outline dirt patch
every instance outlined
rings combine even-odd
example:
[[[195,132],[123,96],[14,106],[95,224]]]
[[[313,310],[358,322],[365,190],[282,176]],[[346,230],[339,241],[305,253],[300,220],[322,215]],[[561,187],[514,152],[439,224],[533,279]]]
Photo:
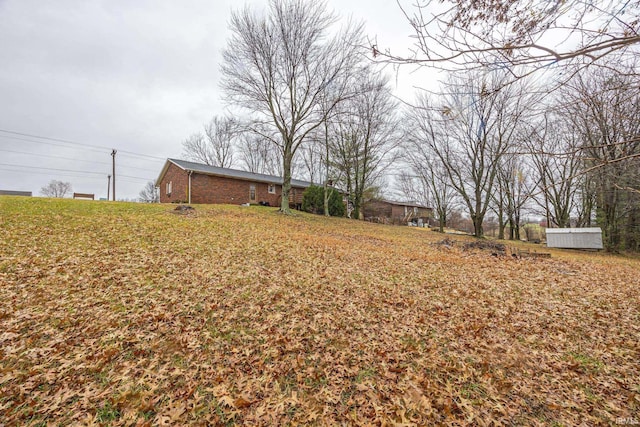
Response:
[[[465,243],[462,250],[477,250],[490,251],[494,254],[499,255],[504,255],[506,252],[506,245],[499,243],[488,241],[479,240],[473,242]]]
[[[191,206],[187,205],[179,205],[173,209],[172,213],[182,215],[192,215],[196,213],[196,209]]]
[[[492,242],[492,241],[479,240],[471,242],[464,242],[453,240],[449,238],[446,238],[433,244],[441,248],[448,249],[456,247],[461,249],[464,251],[480,250],[485,251],[490,251],[496,255],[503,255],[506,253],[507,249],[505,245],[501,243]]]
[[[447,238],[446,238],[442,240],[432,244],[432,245],[445,249],[450,249],[456,246],[457,242],[454,240]]]
[[[494,257],[503,256],[518,258],[551,258],[551,253],[540,253],[536,251],[525,250],[505,245],[505,244],[487,240],[478,240],[470,242],[463,242],[446,238],[433,244],[434,245],[447,250],[457,247],[466,252],[479,251],[489,254]]]

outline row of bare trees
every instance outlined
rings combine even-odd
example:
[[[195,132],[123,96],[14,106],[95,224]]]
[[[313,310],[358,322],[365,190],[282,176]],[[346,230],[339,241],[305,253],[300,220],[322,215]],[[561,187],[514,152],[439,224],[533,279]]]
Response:
[[[499,237],[517,239],[524,215],[544,216],[549,226],[601,225],[608,249],[638,249],[638,170],[639,148],[636,50],[638,21],[622,19],[637,15],[638,5],[591,7],[589,2],[555,2],[531,8],[522,2],[487,2],[449,1],[443,12],[426,15],[422,4],[414,15],[404,10],[416,34],[417,45],[413,56],[402,58],[375,45],[367,51],[384,63],[430,65],[450,73],[438,92],[424,92],[413,105],[402,110],[391,96],[388,79],[364,58],[362,25],[350,21],[341,25],[324,3],[301,0],[272,0],[264,14],[247,7],[234,13],[230,23],[231,36],[223,53],[222,84],[228,105],[242,113],[245,120],[215,117],[203,130],[184,141],[185,152],[191,159],[209,164],[284,176],[281,212],[289,211],[288,194],[293,171],[315,182],[336,184],[349,194],[357,219],[368,191],[384,182],[390,169],[398,177],[396,183],[406,196],[434,207],[441,229],[455,210],[463,209],[470,216],[475,236],[484,236],[483,224],[488,216],[497,217]],[[551,49],[541,44],[550,33],[565,31],[568,42]],[[597,32],[589,27],[594,21],[600,24]]]
[[[385,171],[397,160],[402,133],[399,127],[398,105],[392,96],[388,77],[361,63],[351,71],[349,91],[336,94],[330,87],[321,101],[320,109],[328,110],[322,114],[320,125],[312,129],[295,149],[289,164],[291,173],[321,185],[341,188],[344,192],[349,194],[354,217],[359,218],[367,194],[379,184]],[[226,117],[214,117],[204,128],[204,132],[193,134],[183,142],[184,156],[193,161],[224,168],[236,167],[250,172],[283,176],[283,146],[273,141],[278,135],[267,137],[268,129],[263,122],[241,121]],[[325,193],[325,202],[328,203],[328,189]]]
[[[301,0],[273,0],[264,14],[248,7],[233,13],[230,23],[231,36],[223,53],[222,85],[228,105],[243,113],[247,119],[241,121],[227,117],[214,117],[201,132],[192,135],[183,142],[184,154],[192,160],[220,167],[238,167],[252,172],[279,175],[284,178],[280,211],[289,213],[289,193],[292,174],[323,184],[339,186],[350,195],[355,218],[360,216],[365,192],[377,182],[381,174],[391,163],[399,141],[398,112],[389,87],[388,78],[368,65],[363,54],[363,27],[351,21],[339,27],[338,17],[328,11],[324,2],[309,2]],[[328,203],[328,190],[324,201]]]
[[[462,206],[473,220],[475,235],[483,235],[482,221],[488,212],[498,219],[499,237],[504,237],[505,227],[509,226],[510,238],[519,238],[519,225],[523,212],[544,216],[548,225],[560,227],[598,225],[603,228],[606,248],[638,250],[640,177],[638,70],[640,35],[640,2],[549,1],[541,3],[518,1],[429,0],[417,3],[398,2],[413,30],[415,43],[408,54],[399,54],[374,42],[369,45],[379,62],[418,65],[438,69],[452,76],[437,94],[421,97],[408,114],[412,122],[406,157],[412,171],[403,175],[400,184],[407,192],[425,196],[434,206],[442,229],[453,209]]]
[[[407,114],[406,158],[412,170],[402,178],[401,185],[415,193],[424,192],[428,201],[434,208],[442,230],[453,207],[462,206],[473,222],[475,236],[482,236],[484,220],[489,212],[497,218],[500,239],[508,226],[510,239],[519,239],[523,212],[543,216],[549,226],[561,227],[598,225],[603,228],[606,248],[638,250],[640,193],[640,94],[631,88],[635,79],[633,69],[593,68],[582,72],[552,95],[542,98],[524,79],[504,84],[513,75],[497,71],[452,78],[438,93],[421,96]]]

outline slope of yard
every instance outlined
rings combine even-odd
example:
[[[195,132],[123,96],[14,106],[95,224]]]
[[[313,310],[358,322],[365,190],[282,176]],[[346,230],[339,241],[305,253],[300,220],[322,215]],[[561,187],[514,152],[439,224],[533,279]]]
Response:
[[[244,425],[603,425],[640,419],[640,260],[600,254],[554,251],[552,259],[519,259],[491,256],[491,252],[437,244],[444,236],[424,230],[371,224],[305,215],[284,218],[269,207],[197,206],[194,214],[173,214],[174,206],[0,197],[0,425],[84,424],[123,425],[193,424]]]

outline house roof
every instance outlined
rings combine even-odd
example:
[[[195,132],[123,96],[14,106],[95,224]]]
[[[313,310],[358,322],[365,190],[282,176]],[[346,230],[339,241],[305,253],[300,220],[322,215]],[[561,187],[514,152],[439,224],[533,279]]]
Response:
[[[156,182],[157,187],[165,174],[170,164],[173,164],[186,171],[191,171],[203,174],[237,179],[256,182],[261,182],[283,185],[283,178],[276,176],[262,174],[258,174],[246,171],[212,166],[183,160],[168,158]],[[291,186],[305,188],[313,185],[313,183],[295,179],[291,179]]]
[[[409,201],[407,202],[399,201],[395,201],[384,199],[380,199],[380,201],[394,205],[399,206],[415,207],[425,209],[432,209],[432,208],[422,205],[416,202]]]

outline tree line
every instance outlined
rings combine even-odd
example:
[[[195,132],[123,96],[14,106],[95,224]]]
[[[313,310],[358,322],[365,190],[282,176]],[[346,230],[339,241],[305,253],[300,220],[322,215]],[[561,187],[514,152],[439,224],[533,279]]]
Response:
[[[487,216],[498,218],[499,237],[517,239],[524,216],[532,214],[544,217],[548,226],[602,226],[607,250],[640,250],[640,97],[637,90],[637,3],[622,9],[612,7],[596,9],[606,18],[614,16],[595,33],[587,26],[594,21],[594,9],[582,8],[583,3],[555,2],[522,16],[521,2],[478,2],[455,1],[447,12],[424,22],[424,14],[404,12],[416,33],[416,56],[401,58],[366,41],[362,24],[352,21],[341,21],[321,3],[302,0],[272,0],[264,13],[246,7],[233,13],[230,23],[230,37],[223,54],[222,85],[227,105],[241,113],[226,117],[217,117],[182,143],[188,158],[208,164],[284,176],[281,212],[289,212],[288,194],[292,172],[326,186],[332,184],[348,192],[353,208],[352,217],[359,218],[367,194],[393,185],[407,197],[433,207],[441,230],[455,210],[463,209],[472,221],[475,236],[482,237]],[[402,105],[393,98],[388,74],[378,65],[388,63],[434,66],[447,73],[438,91],[422,91],[411,104]],[[581,41],[567,50],[555,51],[539,44],[546,32],[559,29],[552,17],[562,13],[569,15],[574,34],[583,34]],[[492,31],[491,22],[505,31]],[[325,213],[329,197],[325,190]]]

